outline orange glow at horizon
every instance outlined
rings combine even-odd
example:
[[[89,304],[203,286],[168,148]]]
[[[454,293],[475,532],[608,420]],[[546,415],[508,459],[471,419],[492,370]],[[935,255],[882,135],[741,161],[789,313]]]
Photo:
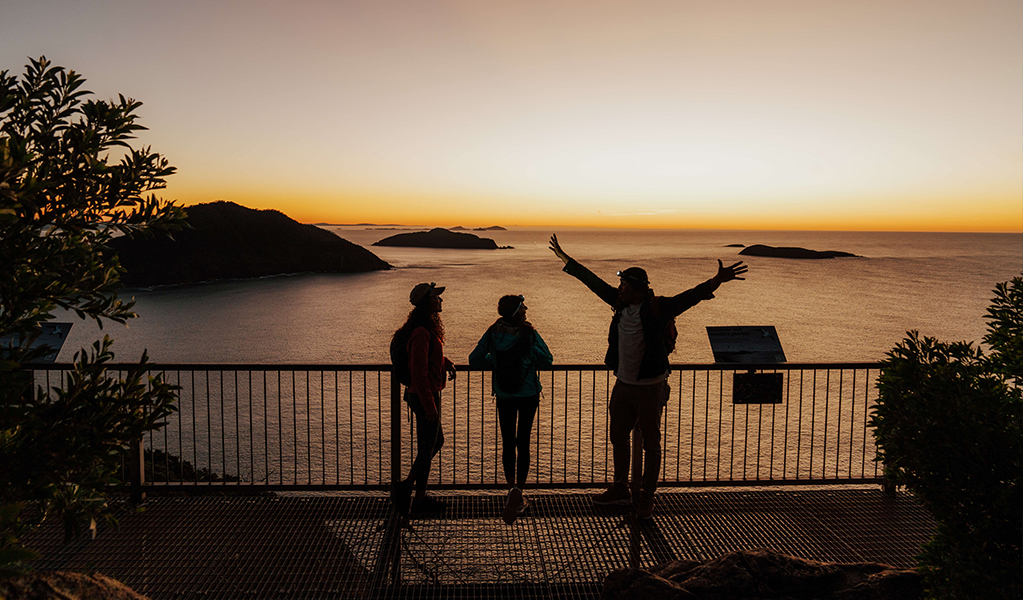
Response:
[[[64,0],[6,0],[0,25],[0,69],[19,75],[31,55],[80,72],[100,100],[123,94],[141,101],[139,143],[163,155],[178,169],[158,196],[187,205],[223,199],[253,208],[274,208],[301,222],[370,223],[477,227],[494,225],[728,229],[1023,232],[1023,4],[1019,0],[892,2],[887,0],[755,2],[519,0],[502,4],[463,0],[316,0],[224,2],[125,3]]]

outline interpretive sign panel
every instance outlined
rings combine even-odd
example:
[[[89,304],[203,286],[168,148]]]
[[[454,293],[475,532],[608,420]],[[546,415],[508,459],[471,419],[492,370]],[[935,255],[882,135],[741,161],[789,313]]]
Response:
[[[45,347],[51,350],[41,358],[36,362],[53,363],[67,338],[74,323],[44,323],[40,334],[30,345],[31,349]],[[0,338],[0,354],[4,354],[3,350],[16,347],[19,343],[16,335],[7,335]]]
[[[722,363],[772,363],[785,362],[786,359],[774,326],[748,326],[714,327],[707,326],[707,331],[715,362]]]

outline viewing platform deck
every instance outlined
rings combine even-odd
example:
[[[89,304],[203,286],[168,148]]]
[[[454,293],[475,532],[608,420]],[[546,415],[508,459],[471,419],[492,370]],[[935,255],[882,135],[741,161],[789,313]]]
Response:
[[[153,599],[352,598],[508,598],[567,599],[598,598],[604,578],[613,571],[630,567],[646,567],[677,559],[707,560],[737,550],[765,548],[808,559],[842,562],[877,562],[904,568],[913,567],[919,547],[933,533],[934,521],[904,491],[888,496],[877,486],[832,486],[826,489],[797,488],[667,489],[658,493],[653,520],[639,522],[628,507],[596,508],[581,490],[530,494],[531,510],[509,527],[500,517],[505,496],[494,493],[439,492],[451,504],[445,513],[414,518],[403,528],[385,496],[365,493],[151,497],[142,504],[143,511],[123,513],[118,531],[101,529],[95,539],[64,545],[59,524],[37,533],[28,543],[45,555],[33,565],[40,569],[97,571],[118,580]]]

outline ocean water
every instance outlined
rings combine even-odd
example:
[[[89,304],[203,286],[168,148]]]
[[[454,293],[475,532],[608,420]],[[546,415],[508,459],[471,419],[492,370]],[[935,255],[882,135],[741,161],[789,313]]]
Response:
[[[497,317],[496,303],[501,294],[525,294],[529,318],[550,346],[557,364],[602,362],[611,310],[579,282],[561,271],[562,264],[548,249],[547,238],[555,231],[566,252],[615,285],[615,272],[633,265],[646,268],[656,293],[671,296],[714,276],[718,258],[727,264],[743,259],[750,267],[745,280],[724,284],[713,299],[700,304],[678,317],[679,340],[673,363],[713,363],[706,326],[775,325],[789,362],[879,361],[910,329],[941,339],[979,342],[985,331],[984,315],[996,284],[1023,273],[1023,235],[968,233],[888,233],[694,230],[635,230],[522,228],[478,233],[511,248],[492,251],[371,247],[371,243],[395,233],[361,227],[327,227],[346,239],[367,247],[396,268],[389,271],[349,275],[307,274],[126,291],[121,296],[136,298],[139,317],[125,326],[109,323],[102,329],[69,316],[62,319],[77,322],[57,360],[69,362],[76,351],[109,332],[119,361],[136,361],[144,349],[155,363],[386,364],[389,337],[409,312],[408,293],[417,282],[433,282],[446,287],[443,317],[446,330],[446,353],[455,363],[465,363],[478,338]],[[852,252],[861,257],[824,260],[797,260],[739,256],[735,243],[801,247]]]

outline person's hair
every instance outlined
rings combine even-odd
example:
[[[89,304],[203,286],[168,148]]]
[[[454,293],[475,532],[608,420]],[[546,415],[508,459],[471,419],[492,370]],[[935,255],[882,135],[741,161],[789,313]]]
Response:
[[[401,335],[410,334],[417,327],[424,327],[442,343],[444,340],[444,330],[442,321],[438,312],[433,312],[428,309],[427,303],[422,303],[413,308],[410,312],[405,322],[394,334],[391,338]]]
[[[500,317],[495,321],[494,326],[504,321],[507,324],[519,326],[530,332],[535,330],[531,323],[525,320],[524,314],[520,311],[510,317]],[[514,305],[516,306],[523,301],[521,295],[506,295],[501,298],[498,303],[498,309],[499,313],[505,308]]]

